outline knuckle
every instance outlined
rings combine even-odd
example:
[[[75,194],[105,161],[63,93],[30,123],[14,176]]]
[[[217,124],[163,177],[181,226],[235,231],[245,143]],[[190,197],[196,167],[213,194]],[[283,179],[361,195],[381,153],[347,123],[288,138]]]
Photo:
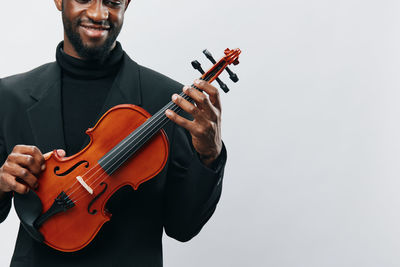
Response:
[[[185,92],[185,94],[189,95],[193,92],[193,88],[192,87],[188,87]]]
[[[199,102],[205,104],[207,104],[208,100],[208,99],[204,94],[199,98]]]
[[[15,191],[17,188],[17,182],[14,180],[12,180],[8,182],[8,185],[10,189]]]
[[[37,148],[34,146],[30,146],[29,149],[30,153],[33,154],[37,153]]]
[[[17,184],[16,182],[14,189],[13,187],[13,191],[17,192],[18,193],[23,194],[27,193],[27,186],[26,186],[22,184]]]
[[[204,129],[204,131],[208,131],[213,128],[213,123],[211,121],[207,121],[205,124]]]
[[[24,169],[20,171],[20,177],[22,178],[24,178],[28,177],[29,173],[26,169]]]
[[[210,93],[216,96],[219,95],[219,92],[217,88],[213,86],[211,86],[210,89]]]
[[[9,154],[8,158],[7,156],[7,161],[15,161],[17,157],[16,153],[12,153],[10,154]]]
[[[199,126],[201,127],[197,127],[195,130],[195,135],[199,136],[203,135],[204,132],[203,127]]]
[[[2,168],[4,172],[8,173],[9,172],[11,167],[8,160],[4,163],[4,164]]]
[[[28,165],[30,165],[34,164],[34,161],[35,163],[34,157],[33,157],[30,155],[26,155],[26,161]]]
[[[194,106],[190,106],[189,108],[189,112],[193,114],[196,114],[197,108]]]
[[[16,145],[16,147],[15,145],[12,151],[12,152],[16,152],[20,151],[20,150],[22,147],[22,145]]]

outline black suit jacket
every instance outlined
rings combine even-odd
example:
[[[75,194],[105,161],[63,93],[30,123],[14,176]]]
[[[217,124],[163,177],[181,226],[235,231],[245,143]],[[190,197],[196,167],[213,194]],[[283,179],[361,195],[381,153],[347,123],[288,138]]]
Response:
[[[164,228],[167,235],[181,241],[187,241],[197,234],[213,213],[221,193],[223,170],[226,158],[225,148],[220,158],[221,160],[217,170],[212,170],[202,165],[192,147],[190,135],[180,127],[172,123],[164,127],[170,142],[170,153],[168,161],[162,172],[154,178],[143,184],[135,191],[129,187],[124,187],[109,199],[107,207],[113,215],[111,221],[105,224],[91,244],[77,252],[65,253],[54,250],[33,240],[21,226],[19,231],[11,266],[158,266],[162,266],[162,248],[161,239]],[[59,148],[65,149],[61,108],[61,70],[57,63],[49,63],[27,73],[16,75],[0,80],[0,167],[16,144],[36,145],[43,153]],[[152,114],[156,112],[169,102],[172,94],[181,91],[180,84],[156,72],[137,64],[124,54],[122,65],[99,117],[110,108],[118,104],[129,103],[141,106]],[[6,218],[11,205],[11,195],[0,203],[0,222]]]

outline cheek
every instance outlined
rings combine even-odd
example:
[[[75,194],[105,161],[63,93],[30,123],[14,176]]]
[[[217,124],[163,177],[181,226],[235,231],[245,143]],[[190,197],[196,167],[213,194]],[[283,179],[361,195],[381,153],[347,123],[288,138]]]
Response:
[[[65,2],[64,7],[64,12],[67,17],[69,20],[74,22],[78,20],[80,20],[79,19],[81,15],[83,11],[84,13],[84,7],[80,6],[77,5],[72,3],[74,1],[63,1]]]
[[[124,18],[124,11],[120,11],[118,12],[114,12],[116,13],[110,12],[110,18],[111,18],[114,25],[117,26],[117,25],[120,26],[123,24]]]

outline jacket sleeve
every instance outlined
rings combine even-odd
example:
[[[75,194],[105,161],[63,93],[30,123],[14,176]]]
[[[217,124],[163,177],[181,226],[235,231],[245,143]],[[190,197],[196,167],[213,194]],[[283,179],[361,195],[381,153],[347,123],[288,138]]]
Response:
[[[0,79],[0,103],[3,105],[0,105],[0,167],[3,165],[7,157],[7,153],[6,146],[4,139],[4,132],[5,126],[4,119],[5,109],[4,111],[5,106],[4,104],[8,102],[3,103],[5,102],[2,101],[7,101],[5,96],[4,95],[4,90],[3,86],[2,79]],[[1,223],[5,220],[9,213],[11,206],[12,193],[7,193],[0,201],[0,223]]]
[[[8,215],[9,212],[11,207],[11,201],[12,195],[11,193],[7,193],[5,197],[3,197],[0,201],[0,223],[4,221]],[[2,166],[7,156],[3,138],[2,137],[0,133],[0,166]]]
[[[170,159],[167,176],[166,195],[166,205],[164,217],[164,226],[166,234],[171,237],[183,242],[187,241],[199,233],[201,229],[211,216],[215,210],[221,194],[223,174],[227,156],[225,146],[223,146],[222,152],[214,165],[210,168],[206,167],[200,160],[197,153],[192,146],[190,133],[178,126],[174,126],[173,140],[171,140]]]

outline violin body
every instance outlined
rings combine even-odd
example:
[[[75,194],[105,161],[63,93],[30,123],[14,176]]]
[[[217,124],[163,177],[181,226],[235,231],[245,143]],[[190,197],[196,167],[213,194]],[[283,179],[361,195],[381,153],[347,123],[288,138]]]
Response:
[[[43,211],[48,211],[55,201],[60,192],[65,192],[74,203],[73,207],[65,211],[54,215],[40,226],[40,231],[44,238],[44,243],[60,251],[69,252],[75,251],[83,248],[93,239],[104,223],[110,220],[111,215],[105,208],[106,203],[113,193],[123,186],[129,185],[136,190],[140,184],[154,177],[163,169],[168,157],[168,142],[167,137],[163,130],[154,135],[146,144],[116,171],[110,176],[98,163],[101,157],[117,145],[122,140],[147,120],[151,115],[138,106],[123,104],[110,109],[98,122],[94,128],[89,129],[87,133],[90,137],[90,143],[79,153],[67,158],[60,158],[55,151],[46,161],[46,169],[39,179],[39,188],[35,191],[42,203]],[[84,184],[90,186],[93,190],[92,194],[85,189]],[[84,180],[83,186],[77,179],[78,175]]]

